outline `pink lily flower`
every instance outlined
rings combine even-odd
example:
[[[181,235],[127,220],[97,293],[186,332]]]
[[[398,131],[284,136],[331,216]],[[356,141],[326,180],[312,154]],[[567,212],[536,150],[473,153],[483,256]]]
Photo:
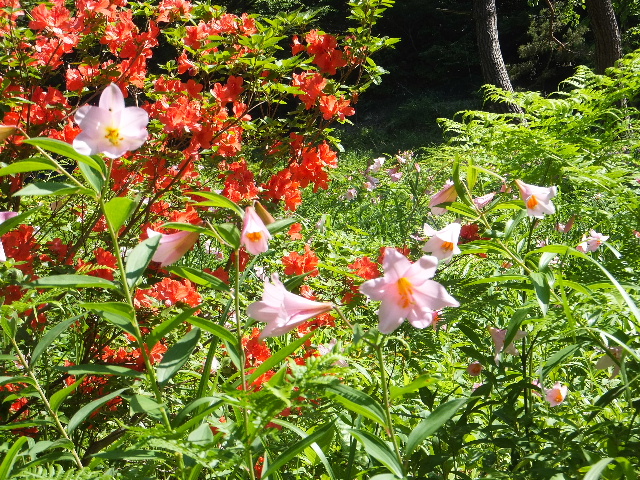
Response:
[[[488,328],[494,344],[495,352],[495,361],[498,365],[500,360],[500,355],[503,351],[506,353],[517,356],[519,353],[512,341],[506,348],[504,345],[507,333],[507,329],[498,329],[490,326]],[[515,335],[513,341],[517,341],[527,335],[526,331],[518,330]]]
[[[565,399],[567,395],[568,391],[568,387],[563,385],[559,382],[556,382],[554,386],[550,389],[546,390],[546,399],[550,404],[551,408],[561,404]]]
[[[442,215],[447,213],[447,209],[442,207],[437,206],[443,203],[454,202],[457,198],[457,193],[455,189],[454,183],[450,180],[448,180],[440,191],[433,196],[430,201],[429,206],[433,215]]]
[[[575,220],[576,215],[572,215],[566,224],[557,223],[555,228],[558,232],[563,233],[568,233],[573,227]]]
[[[599,358],[596,364],[595,368],[599,370],[606,369],[610,367],[614,367],[610,379],[614,378],[619,374],[620,370],[620,365],[624,351],[622,347],[610,347],[609,350],[610,352],[617,361],[615,361],[607,354]]]
[[[480,375],[480,374],[483,369],[484,368],[480,362],[476,361],[469,364],[466,370],[469,375],[473,377]]]
[[[16,212],[11,211],[7,211],[5,212],[0,212],[0,224],[9,219],[14,217],[18,215],[18,213]],[[7,259],[1,240],[0,241],[0,261],[5,262]]]
[[[258,338],[262,339],[285,334],[305,321],[323,313],[330,311],[333,307],[332,303],[312,301],[289,292],[279,280],[278,275],[274,274],[270,282],[265,282],[262,300],[251,303],[247,309],[248,316],[258,321],[268,323]]]
[[[160,242],[157,249],[152,258],[152,261],[160,263],[161,267],[167,266],[173,264],[188,252],[197,241],[200,233],[187,231],[181,231],[171,234],[162,234],[147,227],[147,235],[150,237],[161,235]]]
[[[576,250],[577,250],[583,253],[592,252],[596,251],[602,243],[609,239],[609,237],[601,234],[592,229],[588,237],[584,236],[583,240],[580,244],[576,246]]]
[[[371,165],[368,167],[367,171],[371,173],[375,173],[379,171],[382,167],[385,161],[385,157],[380,157],[373,160]]]
[[[537,379],[535,379],[531,381],[531,385],[532,385],[538,388],[536,389],[533,389],[532,388],[532,393],[537,396],[540,397],[542,396],[540,392],[537,389],[541,390],[543,390],[540,381]]]
[[[347,190],[344,196],[346,200],[352,200],[356,198],[358,193],[356,189],[355,188],[351,188]]]
[[[422,248],[423,251],[430,253],[437,258],[444,261],[449,262],[454,254],[461,253],[457,245],[461,229],[460,223],[452,223],[448,225],[442,230],[436,231],[431,227],[425,223],[423,228],[426,236],[431,237]]]
[[[124,97],[119,87],[112,83],[101,93],[98,107],[86,105],[79,108],[73,118],[83,131],[73,140],[73,148],[81,154],[90,155],[102,153],[111,158],[117,158],[123,155],[128,151],[136,150],[147,140],[148,133],[146,128],[149,120],[147,112],[143,109],[138,107],[125,107]]]
[[[360,287],[360,292],[373,300],[382,302],[379,311],[379,331],[384,334],[390,333],[397,329],[406,318],[415,328],[425,328],[432,324],[434,317],[433,313],[447,306],[458,307],[459,303],[451,296],[447,292],[441,284],[430,279],[434,276],[438,262],[435,256],[424,256],[413,264],[403,255],[393,248],[386,248],[383,262],[384,276],[364,282]]]
[[[480,387],[484,385],[485,384],[481,382],[477,382],[472,385],[472,391],[474,391],[478,389]]]
[[[268,242],[272,237],[266,226],[253,207],[249,206],[245,210],[242,232],[241,233],[241,245],[243,245],[250,254],[255,255],[266,252],[268,249]]]
[[[488,205],[493,199],[494,198],[496,193],[495,192],[492,192],[480,197],[473,198],[473,202],[475,206],[479,209],[481,209]]]
[[[524,202],[529,216],[537,218],[543,218],[545,214],[555,214],[555,207],[551,200],[557,193],[557,187],[543,187],[527,184],[519,180],[514,180],[519,189],[521,198]]]

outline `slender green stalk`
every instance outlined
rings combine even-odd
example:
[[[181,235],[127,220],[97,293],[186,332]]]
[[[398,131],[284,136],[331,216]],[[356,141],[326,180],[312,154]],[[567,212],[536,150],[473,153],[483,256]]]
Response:
[[[163,396],[158,384],[156,374],[150,357],[150,353],[144,340],[137,318],[133,300],[132,292],[127,282],[126,268],[121,253],[118,239],[118,235],[108,217],[104,200],[103,195],[99,195],[98,199],[100,208],[105,217],[107,226],[117,261],[118,268],[120,276],[122,289],[127,303],[131,306],[133,311],[132,320],[132,324],[140,353],[144,361],[146,374],[148,380],[156,401],[159,406],[164,427],[170,432],[174,431],[164,404]],[[181,453],[176,453],[178,464],[178,474],[179,478],[184,478],[184,461]],[[109,175],[106,180],[105,185],[109,185]],[[109,166],[109,173],[112,167]]]
[[[353,330],[354,328],[342,311],[341,308],[334,304],[333,307],[333,309],[346,324]]]
[[[17,354],[19,362],[26,372],[29,377],[33,380],[35,388],[43,402],[48,413],[54,421],[57,429],[63,437],[71,443],[71,452],[75,462],[79,468],[83,468],[82,462],[77,452],[73,443],[62,424],[57,414],[51,406],[44,391],[40,385],[34,373],[26,359],[19,348],[14,338],[11,338],[11,342]]]
[[[401,453],[393,425],[393,422],[391,414],[391,405],[386,373],[382,349],[385,342],[379,343],[377,341],[374,347],[376,352],[380,371],[380,379],[382,390],[384,407],[386,419],[386,432],[391,440],[400,465],[403,465]]]
[[[241,384],[243,393],[246,395],[248,390],[247,387],[245,363],[245,353],[242,344],[243,334],[244,330],[240,314],[240,300],[239,296],[240,278],[240,256],[239,249],[235,249],[234,254],[235,259],[234,272],[234,305],[238,345],[239,349],[240,363],[239,367]],[[247,443],[245,451],[250,480],[255,480],[255,475],[253,458],[251,450],[251,444],[249,432],[250,429],[249,412],[246,406],[242,406],[242,411],[244,428],[247,439]]]

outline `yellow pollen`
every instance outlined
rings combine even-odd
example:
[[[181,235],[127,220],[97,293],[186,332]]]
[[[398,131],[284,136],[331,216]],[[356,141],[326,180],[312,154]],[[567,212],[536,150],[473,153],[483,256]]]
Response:
[[[526,207],[529,209],[534,209],[538,204],[537,197],[536,199],[535,195],[531,195],[527,201],[526,203]]]
[[[257,242],[261,240],[263,236],[261,232],[257,231],[259,232],[250,232],[246,235],[248,239],[252,242]]]
[[[442,243],[442,250],[447,251],[453,251],[454,247],[454,244],[451,242],[446,242],[446,241]]]
[[[403,308],[408,308],[413,302],[413,297],[412,299],[413,291],[413,286],[409,280],[405,277],[401,277],[397,282],[398,290],[401,300],[400,306]]]
[[[555,402],[560,403],[563,401],[563,397],[561,393],[559,391],[554,398]]]
[[[107,128],[107,132],[109,132],[105,136],[109,141],[109,142],[115,146],[118,146],[123,139],[120,135],[119,129],[115,128]]]

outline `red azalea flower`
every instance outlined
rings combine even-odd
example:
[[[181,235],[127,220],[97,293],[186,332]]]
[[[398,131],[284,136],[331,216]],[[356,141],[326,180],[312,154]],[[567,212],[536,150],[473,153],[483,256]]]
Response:
[[[320,259],[316,256],[314,251],[307,245],[305,245],[305,253],[302,255],[296,252],[291,252],[282,259],[282,262],[285,267],[284,272],[287,275],[299,275],[304,273],[311,272],[309,276],[316,276],[320,273],[316,269]]]

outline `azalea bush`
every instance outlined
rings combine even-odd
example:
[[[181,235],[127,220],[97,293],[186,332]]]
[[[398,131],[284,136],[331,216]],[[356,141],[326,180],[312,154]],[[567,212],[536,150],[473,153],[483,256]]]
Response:
[[[352,27],[346,32],[322,32],[310,13],[283,13],[270,17],[230,13],[219,7],[167,0],[158,5],[84,2],[29,5],[7,2],[1,12],[4,111],[0,128],[4,209],[0,214],[3,359],[2,478],[454,478],[638,478],[638,274],[639,253],[637,133],[638,55],[632,55],[604,77],[581,68],[555,96],[487,90],[489,99],[519,104],[522,116],[470,111],[442,121],[446,142],[413,152],[344,153],[341,163],[334,122],[347,123],[359,95],[384,72],[370,56],[396,40],[375,37],[375,22],[392,2],[375,0],[350,2]]]

